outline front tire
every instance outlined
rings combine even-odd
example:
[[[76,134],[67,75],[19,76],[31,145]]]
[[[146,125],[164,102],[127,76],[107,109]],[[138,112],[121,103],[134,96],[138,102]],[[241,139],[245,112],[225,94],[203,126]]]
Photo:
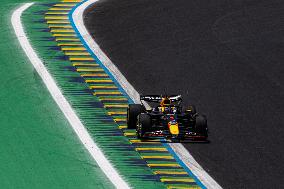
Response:
[[[207,120],[205,116],[203,115],[197,115],[196,118],[195,129],[196,133],[207,138],[208,137],[208,133]]]
[[[130,104],[127,109],[127,128],[130,129],[135,129],[136,127],[137,120],[137,116],[143,112],[144,111],[144,107],[140,104]]]
[[[150,131],[151,129],[151,117],[147,114],[140,114],[139,116],[138,114],[137,129],[136,127],[137,137],[140,138],[144,138],[145,133]]]

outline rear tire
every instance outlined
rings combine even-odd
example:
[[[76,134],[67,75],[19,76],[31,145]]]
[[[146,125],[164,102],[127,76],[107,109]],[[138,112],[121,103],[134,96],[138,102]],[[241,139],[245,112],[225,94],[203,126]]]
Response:
[[[127,109],[127,128],[130,129],[135,129],[136,127],[137,120],[137,116],[142,113],[145,109],[144,108],[141,104],[130,104]]]
[[[202,136],[205,136],[207,139],[208,135],[207,120],[205,116],[203,115],[198,115],[196,116],[196,120],[195,129],[196,133]]]
[[[151,117],[147,114],[139,114],[138,117],[136,132],[137,132],[137,137],[140,138],[144,138],[145,133],[151,131]]]

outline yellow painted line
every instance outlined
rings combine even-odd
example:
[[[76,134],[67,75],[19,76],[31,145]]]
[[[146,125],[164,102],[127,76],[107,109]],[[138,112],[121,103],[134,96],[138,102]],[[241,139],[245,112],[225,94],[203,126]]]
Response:
[[[58,46],[62,46],[60,47],[65,46],[84,46],[82,44],[76,43],[59,43]]]
[[[154,171],[154,174],[158,174],[171,175],[184,175],[189,174],[187,172],[183,171],[167,171],[162,170],[158,171]]]
[[[82,47],[77,47],[73,48],[69,47],[65,48],[65,47],[61,49],[64,51],[79,51],[86,50],[86,48]]]
[[[112,105],[104,105],[104,107],[106,107],[106,108],[112,108],[113,107],[113,108],[127,108],[128,107],[128,105],[123,105],[121,104],[121,105],[112,104]],[[121,93],[117,93],[117,94],[121,94]],[[112,93],[113,94],[113,93]],[[116,93],[115,94],[116,94]]]
[[[48,10],[55,11],[69,11],[73,8],[61,8],[53,7]]]
[[[100,66],[98,64],[90,63],[91,64],[85,63],[73,63],[73,66],[88,66],[95,67]],[[87,75],[91,75],[92,77],[92,74],[84,74]]]
[[[144,159],[175,159],[171,156],[140,156]]]
[[[155,141],[157,142],[153,141],[152,142],[147,140],[148,141],[142,141],[134,143],[137,144],[159,144],[160,142]],[[135,142],[130,142],[133,143]]]
[[[61,34],[55,33],[57,34],[51,34],[55,37],[76,37],[76,34]]]
[[[91,62],[87,61],[73,61],[73,63],[84,64],[98,64],[94,62],[96,61]]]
[[[117,122],[122,121],[126,121],[126,118],[115,118],[114,121]]]
[[[124,125],[123,126],[119,126],[119,129],[126,129],[128,127]]]
[[[103,71],[103,69],[101,68],[89,68],[91,69],[85,68],[77,68],[77,71],[80,72],[92,72]]]
[[[54,7],[72,7],[76,6],[76,4],[55,4]]]
[[[169,185],[168,184],[167,189],[201,189],[201,187],[197,186],[199,185],[189,186],[179,186],[173,185]]]
[[[77,41],[75,42],[80,41],[79,39],[75,38],[56,38],[56,41],[75,41],[73,42]],[[70,60],[74,60],[73,59],[75,60],[75,58],[71,59],[70,57]],[[93,60],[93,59],[92,58],[92,60]]]
[[[119,111],[115,112],[111,111],[113,112],[108,112],[108,115],[125,115],[128,113],[124,111]]]
[[[62,20],[58,19],[60,20],[51,20],[47,21],[47,24],[70,24],[70,21],[68,20]]]
[[[113,83],[113,81],[111,80],[101,80],[91,79],[93,80],[89,79],[91,80],[85,80],[86,83],[90,83],[94,82],[101,83]]]
[[[68,28],[66,29],[70,28],[69,29],[73,27],[70,25],[50,25],[47,27],[52,28]]]
[[[109,92],[105,91],[103,92],[95,92],[92,94],[97,95],[99,94],[100,95],[108,95],[121,94],[120,92]],[[105,107],[123,107],[120,105],[105,105]]]
[[[76,32],[72,29],[52,29],[51,32],[54,33],[74,33]]]
[[[159,139],[155,139],[142,141],[138,139],[133,139],[129,141],[132,143],[160,143],[160,140]]]
[[[48,20],[68,20],[68,16],[45,16],[45,19]]]
[[[106,91],[102,91],[102,92],[99,91],[97,92],[92,93],[95,95],[99,95],[97,94],[102,95],[110,95],[121,94],[121,92],[114,91],[110,92]],[[122,107],[123,109],[123,106],[121,105],[116,105],[110,104],[112,105],[106,105],[104,106],[109,108],[112,107]]]
[[[170,163],[166,164],[167,163],[163,164],[146,164],[150,167],[181,167],[179,164],[175,163]]]
[[[117,89],[117,87],[113,86],[91,86],[88,88],[93,89]],[[102,100],[101,98],[100,100]],[[108,100],[108,99],[107,98],[107,100]],[[111,101],[111,100],[110,99],[110,101]]]
[[[122,94],[119,92],[109,92],[106,91],[102,92],[96,92],[92,93],[95,95],[109,95]],[[113,105],[105,105],[105,107],[116,107]],[[116,105],[119,107],[121,106]]]
[[[159,179],[163,182],[194,182],[196,181],[192,178],[161,178]]]
[[[79,57],[73,57],[71,58],[70,56],[69,60],[72,61],[90,61],[95,60],[91,57],[87,57],[89,58],[83,57],[85,58]],[[78,40],[79,40],[79,39],[78,38]]]
[[[70,56],[86,56],[91,54],[87,52],[86,52],[65,52],[65,55]]]
[[[82,77],[103,77],[108,76],[108,74],[100,73],[96,74],[81,74]],[[99,89],[106,88],[110,89],[111,88],[118,88],[114,86],[90,86],[90,89],[95,89],[95,88]]]
[[[142,148],[135,148],[136,151],[160,151],[158,152],[165,151],[169,151],[165,148],[156,147],[158,148],[156,148],[152,147],[154,148],[140,147]]]
[[[131,133],[125,132],[124,135],[127,136],[136,136],[136,133]]]
[[[70,13],[68,12],[48,12],[44,14],[48,15],[67,15]]]
[[[102,73],[97,73],[95,74],[81,74],[82,77],[99,77],[108,76],[108,74]],[[113,87],[117,88],[118,87],[112,86],[90,86],[90,88],[115,88]]]

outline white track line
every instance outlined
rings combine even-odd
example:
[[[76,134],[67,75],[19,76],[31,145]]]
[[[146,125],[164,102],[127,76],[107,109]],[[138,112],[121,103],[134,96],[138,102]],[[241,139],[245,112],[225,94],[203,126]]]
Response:
[[[47,88],[55,101],[67,119],[77,135],[86,148],[97,163],[100,168],[114,185],[117,188],[125,189],[130,188],[128,185],[121,177],[104,155],[103,153],[93,140],[72,108],[61,92],[56,83],[45,67],[43,63],[37,55],[29,42],[27,37],[24,31],[23,26],[21,22],[21,16],[24,11],[30,7],[34,3],[27,3],[22,6],[13,12],[11,20],[15,33],[19,41],[21,46],[32,64],[42,79]]]
[[[85,42],[93,52],[104,65],[111,73],[113,76],[119,83],[128,95],[132,98],[135,103],[140,103],[140,96],[139,94],[134,88],[127,80],[119,70],[103,52],[98,45],[92,38],[85,27],[83,19],[83,14],[86,8],[90,5],[98,1],[99,0],[89,0],[82,4],[74,11],[72,16],[74,23],[80,34],[83,38]]]
[[[115,65],[105,54],[100,48],[99,46],[93,39],[87,30],[84,24],[83,14],[87,7],[95,3],[100,0],[89,0],[82,4],[73,12],[72,17],[75,25],[83,39],[88,46],[98,58],[110,72],[123,88],[132,100],[136,103],[140,103],[140,99],[139,94],[131,84],[127,80]],[[185,148],[182,144],[169,144],[172,149],[183,162],[193,173],[208,189],[221,189],[222,187],[202,168],[196,161],[193,157]]]

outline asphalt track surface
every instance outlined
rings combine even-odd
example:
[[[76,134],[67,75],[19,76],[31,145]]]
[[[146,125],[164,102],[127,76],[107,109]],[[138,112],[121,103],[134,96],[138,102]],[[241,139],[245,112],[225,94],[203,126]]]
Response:
[[[134,1],[130,0],[102,0],[85,12],[85,24],[100,46],[126,77],[131,84],[141,93],[146,94],[183,94],[184,105],[195,104],[199,111],[207,115],[210,129],[210,144],[185,144],[185,146],[206,171],[224,188],[281,188],[284,183],[284,155],[283,87],[284,55],[283,50],[284,34],[284,0],[245,0],[241,1],[237,0],[202,1],[184,0],[173,1],[145,0]]]

